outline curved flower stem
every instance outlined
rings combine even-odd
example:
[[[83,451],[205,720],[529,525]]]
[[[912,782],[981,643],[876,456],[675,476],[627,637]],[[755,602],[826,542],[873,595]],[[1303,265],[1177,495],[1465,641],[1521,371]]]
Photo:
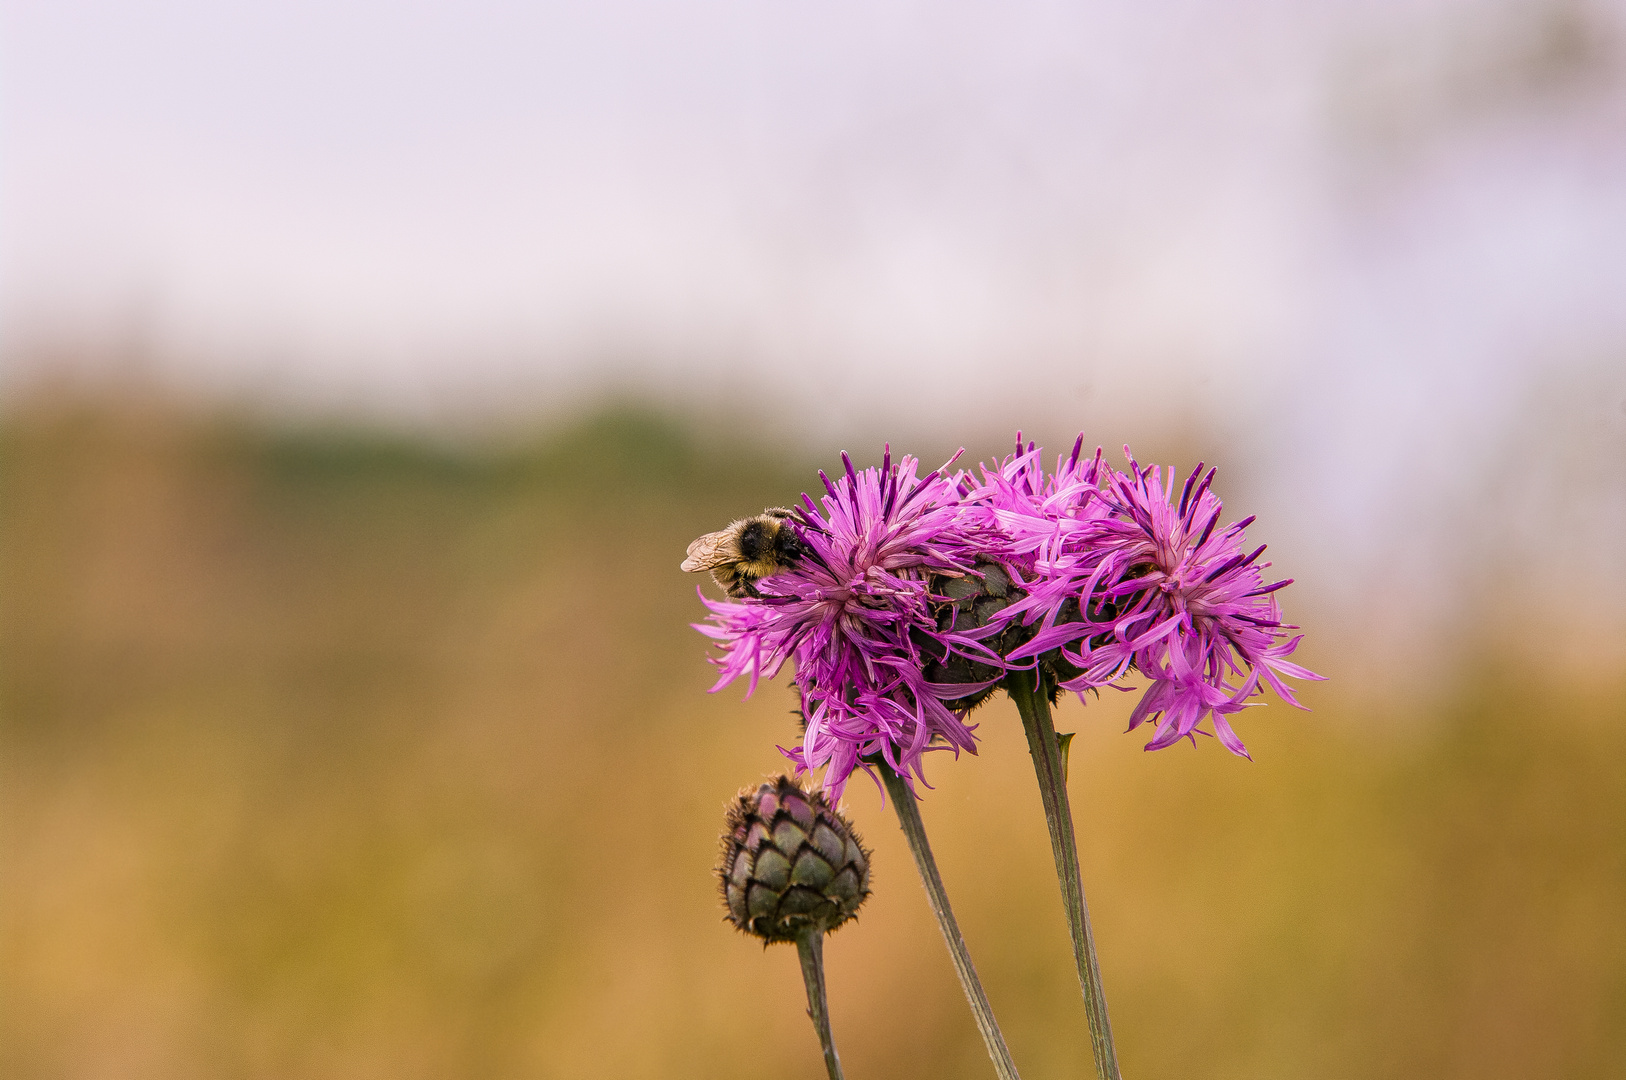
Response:
[[[1010,673],[1003,685],[1020,712],[1036,772],[1083,995],[1097,1075],[1102,1080],[1120,1080],[1097,956],[1082,886],[1081,874],[1065,776],[1047,693],[1038,671]]]
[[[823,968],[823,931],[810,928],[799,936],[796,942],[809,1005],[808,1011],[820,1041],[829,1080],[845,1080],[833,1039],[829,1020]]]
[[[953,963],[998,1076],[1003,1080],[1019,1080],[1019,1076],[974,968],[971,958],[954,916],[926,836],[916,799],[902,778],[883,763],[878,767],[916,863],[932,909],[948,947]]]

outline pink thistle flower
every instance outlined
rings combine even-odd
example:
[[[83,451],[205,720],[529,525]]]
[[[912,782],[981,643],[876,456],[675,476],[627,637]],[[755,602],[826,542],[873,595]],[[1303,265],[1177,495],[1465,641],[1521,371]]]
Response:
[[[1131,460],[1128,474],[1104,468],[1099,449],[1092,459],[1081,458],[1082,437],[1052,475],[1044,474],[1037,448],[1018,439],[1017,452],[995,469],[983,467],[984,481],[966,496],[1010,536],[1012,578],[1026,593],[990,620],[995,630],[1019,621],[1028,637],[1004,657],[1010,667],[1034,667],[1046,656],[1062,687],[1079,693],[1118,683],[1134,669],[1152,681],[1130,719],[1130,730],[1150,720],[1156,724],[1149,751],[1199,734],[1199,724],[1210,715],[1220,743],[1243,757],[1248,753],[1227,720],[1267,683],[1288,703],[1303,708],[1283,678],[1318,679],[1322,677],[1286,659],[1301,641],[1282,620],[1275,594],[1292,580],[1263,583],[1262,547],[1244,555],[1241,538],[1252,517],[1218,529],[1223,504],[1210,488],[1216,471],[1193,470],[1175,499],[1175,474]]]
[[[1100,645],[1090,642],[1067,658],[1082,667],[1104,668],[1101,659],[1120,665],[1126,657],[1153,682],[1130,717],[1130,730],[1149,720],[1156,724],[1148,750],[1160,749],[1196,735],[1200,721],[1211,715],[1218,740],[1236,755],[1250,756],[1228,721],[1267,682],[1286,703],[1303,708],[1283,677],[1318,680],[1323,677],[1287,659],[1303,637],[1288,634],[1299,627],[1283,623],[1275,594],[1292,579],[1265,584],[1262,571],[1271,564],[1259,561],[1265,545],[1243,554],[1243,535],[1253,516],[1218,529],[1223,505],[1210,488],[1217,470],[1193,469],[1175,499],[1176,471],[1138,464],[1125,446],[1130,472],[1111,472],[1105,494],[1114,514],[1102,522],[1095,541],[1108,572],[1094,587],[1111,612],[1101,621],[1111,632]],[[1092,677],[1088,674],[1063,686],[1081,689]]]
[[[1002,559],[1022,594],[990,621],[987,631],[1000,631],[1014,623],[1038,628],[1027,632],[1023,641],[1004,655],[1009,667],[1032,668],[1040,655],[1089,635],[1097,629],[1079,616],[1078,598],[1089,594],[1102,577],[1105,553],[1095,544],[1102,523],[1114,513],[1101,490],[1105,470],[1099,449],[1093,457],[1082,458],[1083,436],[1079,437],[1069,455],[1059,456],[1054,474],[1044,472],[1041,449],[1018,434],[1015,454],[1006,457],[997,468],[983,465],[983,482],[968,489],[965,500],[972,505],[973,519],[1005,534],[1010,555]]]
[[[852,772],[879,758],[906,780],[923,777],[921,756],[932,747],[975,752],[974,730],[944,703],[965,695],[966,686],[932,684],[923,673],[927,664],[956,652],[998,665],[999,657],[968,635],[939,629],[930,579],[971,575],[978,553],[1005,551],[1001,534],[967,519],[959,477],[945,474],[953,463],[917,479],[918,460],[907,455],[894,464],[888,447],[882,466],[858,472],[843,453],[844,474],[833,480],[820,471],[827,492],[818,506],[806,494],[792,523],[806,553],[784,571],[757,582],[758,595],[737,602],[702,599],[711,612],[710,621],[695,627],[721,645],[724,655],[713,659],[721,671],[713,692],[743,676],[749,679],[748,694],[792,659],[805,727],[800,747],[781,751],[801,769],[825,768],[824,789],[837,800]]]

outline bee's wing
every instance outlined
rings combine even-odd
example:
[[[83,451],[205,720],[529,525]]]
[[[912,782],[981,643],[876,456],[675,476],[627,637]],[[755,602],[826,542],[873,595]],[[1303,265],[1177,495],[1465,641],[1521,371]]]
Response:
[[[738,561],[738,556],[734,554],[730,530],[724,530],[703,535],[692,542],[688,547],[685,558],[681,565],[682,571],[693,572],[706,571],[727,563]]]

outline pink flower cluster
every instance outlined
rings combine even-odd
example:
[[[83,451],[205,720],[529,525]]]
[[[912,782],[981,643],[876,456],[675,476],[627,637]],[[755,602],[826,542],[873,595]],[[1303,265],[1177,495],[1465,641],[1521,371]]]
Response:
[[[1287,659],[1301,640],[1282,622],[1275,594],[1289,581],[1263,582],[1262,546],[1245,555],[1241,538],[1252,517],[1220,528],[1221,504],[1200,464],[1175,495],[1176,474],[1130,460],[1128,473],[1105,466],[1100,452],[1081,458],[1082,439],[1047,473],[1040,449],[1018,437],[1016,453],[973,474],[947,472],[954,461],[920,479],[911,456],[858,472],[843,454],[844,469],[817,505],[805,495],[794,526],[808,553],[793,566],[758,583],[760,597],[731,602],[704,600],[712,618],[696,627],[723,647],[716,690],[745,675],[752,688],[793,659],[806,727],[801,746],[784,752],[801,768],[825,770],[825,789],[838,798],[853,770],[881,760],[905,778],[923,778],[922,755],[931,748],[976,751],[973,730],[950,705],[992,685],[934,684],[925,676],[929,664],[959,654],[1004,674],[1059,656],[1063,688],[1083,692],[1115,684],[1136,670],[1150,682],[1129,724],[1155,723],[1149,750],[1194,737],[1207,716],[1225,747],[1247,756],[1228,719],[1267,683],[1288,703],[1300,705],[1283,678],[1321,678]],[[977,561],[1001,563],[1018,592],[985,626],[967,631],[941,630],[939,615],[948,598],[932,591],[948,579],[978,577]],[[1021,644],[1000,656],[983,643],[1015,625]]]
[[[1044,474],[1036,446],[1021,446],[967,495],[974,517],[995,521],[1029,562],[1010,567],[1025,596],[995,616],[1000,623],[1017,620],[1035,629],[1031,638],[1004,658],[1010,668],[1030,667],[1051,648],[1081,673],[1059,684],[1078,693],[1113,684],[1135,669],[1152,683],[1131,715],[1130,729],[1156,721],[1149,751],[1195,736],[1204,717],[1212,716],[1215,735],[1235,754],[1249,756],[1226,718],[1244,708],[1264,680],[1287,703],[1302,707],[1282,677],[1320,679],[1316,674],[1287,660],[1303,636],[1289,636],[1274,594],[1292,581],[1263,582],[1262,545],[1245,555],[1241,539],[1253,516],[1219,528],[1223,504],[1210,488],[1216,471],[1197,466],[1175,496],[1176,471],[1138,464],[1125,446],[1129,472],[1105,468],[1099,449],[1092,459],[1081,459],[1082,438],[1052,474]]]

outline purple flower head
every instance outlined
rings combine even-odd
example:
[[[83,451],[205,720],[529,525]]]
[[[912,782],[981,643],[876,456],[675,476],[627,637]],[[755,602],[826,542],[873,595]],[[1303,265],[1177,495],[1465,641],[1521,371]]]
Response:
[[[1195,735],[1198,723],[1211,714],[1215,733],[1226,748],[1246,758],[1247,750],[1225,718],[1243,708],[1264,680],[1287,703],[1302,708],[1283,677],[1318,680],[1323,677],[1287,660],[1303,636],[1287,637],[1297,627],[1283,623],[1275,594],[1292,579],[1266,584],[1261,572],[1271,564],[1258,561],[1266,546],[1244,553],[1243,535],[1253,516],[1220,528],[1222,502],[1210,489],[1216,470],[1196,466],[1175,496],[1176,471],[1138,464],[1125,446],[1130,472],[1112,471],[1104,494],[1114,514],[1102,522],[1096,542],[1108,572],[1094,588],[1102,601],[1100,622],[1111,634],[1098,646],[1088,641],[1069,659],[1086,667],[1097,649],[1114,662],[1128,656],[1152,684],[1130,717],[1130,730],[1151,719],[1156,725],[1147,749],[1159,749]]]
[[[1039,655],[1092,633],[1092,626],[1078,617],[1078,598],[1091,592],[1103,572],[1104,553],[1097,544],[1103,522],[1114,512],[1100,490],[1106,472],[1099,448],[1092,457],[1082,457],[1083,439],[1080,435],[1070,454],[1058,457],[1054,474],[1044,471],[1041,449],[1018,434],[1016,450],[996,467],[982,466],[983,482],[972,487],[966,495],[974,520],[1005,533],[1010,554],[1003,559],[1022,595],[998,614],[987,629],[1000,630],[1014,622],[1036,627],[1022,644],[1004,657],[1010,667],[1034,667]],[[1118,673],[1098,680],[1096,686],[1112,681]]]
[[[917,460],[907,455],[894,464],[888,447],[882,466],[857,472],[843,453],[844,473],[834,480],[820,472],[827,493],[817,506],[806,494],[792,524],[807,552],[791,567],[757,583],[759,595],[737,602],[704,600],[712,621],[695,626],[722,646],[716,690],[745,675],[753,692],[760,677],[773,678],[788,659],[793,660],[806,728],[800,747],[783,752],[802,769],[826,768],[824,786],[834,800],[864,758],[876,754],[904,778],[923,777],[920,759],[936,738],[945,749],[976,751],[972,729],[943,703],[965,694],[966,687],[933,685],[924,675],[925,664],[955,651],[997,663],[999,658],[967,636],[938,629],[929,577],[969,575],[979,552],[1004,550],[1000,534],[968,519],[959,478],[945,474],[950,465],[917,479]]]
[[[1146,749],[1159,749],[1196,735],[1200,721],[1212,715],[1215,734],[1234,754],[1248,754],[1227,720],[1266,682],[1288,703],[1301,707],[1282,677],[1321,678],[1287,659],[1300,641],[1282,621],[1274,593],[1291,581],[1263,582],[1262,546],[1244,555],[1241,538],[1252,517],[1219,529],[1222,504],[1211,490],[1214,470],[1203,476],[1200,464],[1175,496],[1175,473],[1130,460],[1129,474],[1104,467],[1099,449],[1093,458],[1081,458],[1082,438],[1049,476],[1043,472],[1038,449],[1019,438],[1017,452],[995,469],[983,467],[983,482],[966,497],[1010,535],[1012,576],[1026,593],[996,616],[997,625],[1019,621],[1032,636],[1005,656],[1009,667],[1033,666],[1052,649],[1075,672],[1060,680],[1061,687],[1080,692],[1116,683],[1134,668],[1152,681],[1131,717],[1130,729],[1152,719],[1156,730]]]

